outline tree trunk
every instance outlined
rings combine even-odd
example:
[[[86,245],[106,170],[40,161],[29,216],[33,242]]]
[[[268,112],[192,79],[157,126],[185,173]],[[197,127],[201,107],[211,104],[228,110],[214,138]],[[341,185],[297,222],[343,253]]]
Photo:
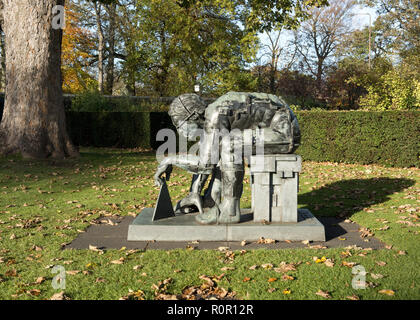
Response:
[[[21,153],[23,157],[36,158],[64,158],[70,156],[77,156],[78,152],[69,139],[66,128],[62,89],[61,64],[61,51],[62,29],[57,30],[52,27],[53,15],[53,6],[64,4],[64,0],[4,0],[4,24],[6,55],[6,96],[3,117],[0,127],[0,149],[3,154],[12,153]]]
[[[113,91],[114,83],[114,72],[115,62],[114,64],[115,56],[115,35],[116,13],[116,3],[111,3],[106,7],[108,12],[109,18],[109,42],[108,40],[109,48],[109,52],[107,68],[106,87],[106,92],[112,95]]]
[[[318,56],[317,67],[316,80],[317,94],[319,99],[321,99],[323,95],[322,85],[323,85],[322,81],[323,71],[323,67],[324,59],[319,57]]]
[[[5,56],[5,52],[4,35],[2,31],[0,31],[0,70],[1,68],[0,77],[0,91],[4,91],[5,83],[6,83],[5,78],[6,63]]]
[[[95,2],[94,5],[96,17],[96,23],[98,31],[98,89],[102,94],[104,90],[104,35],[102,26],[101,5],[100,3]]]

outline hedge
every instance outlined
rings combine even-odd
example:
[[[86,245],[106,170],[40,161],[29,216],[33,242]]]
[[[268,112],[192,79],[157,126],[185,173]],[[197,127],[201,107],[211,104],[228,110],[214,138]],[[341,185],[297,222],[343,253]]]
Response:
[[[297,151],[305,160],[368,164],[381,164],[386,166],[405,167],[420,166],[420,111],[394,111],[374,112],[352,111],[322,111],[318,112],[308,111],[296,112],[301,129],[302,135],[302,143]]]
[[[305,160],[314,161],[326,161],[344,163],[375,164],[398,167],[420,167],[420,111],[390,111],[376,112],[354,111],[297,111],[297,115],[302,135],[301,145],[297,151]],[[152,130],[151,135],[152,140],[151,145],[155,149],[163,142],[156,142],[154,138],[160,128],[174,128],[167,113],[151,113]]]
[[[146,112],[66,112],[67,129],[74,144],[81,146],[110,147],[133,148],[139,147],[146,148],[150,148],[151,135],[150,122],[150,113]]]
[[[305,160],[316,161],[326,161],[343,163],[378,164],[399,167],[420,167],[420,111],[385,111],[381,112],[349,111],[296,111],[302,134],[302,140],[301,145],[297,151]],[[75,144],[83,146],[108,147],[125,147],[130,148],[139,147],[156,149],[163,142],[156,142],[155,138],[158,131],[163,128],[173,128],[170,118],[166,112],[74,112],[66,111],[66,117],[68,130]]]

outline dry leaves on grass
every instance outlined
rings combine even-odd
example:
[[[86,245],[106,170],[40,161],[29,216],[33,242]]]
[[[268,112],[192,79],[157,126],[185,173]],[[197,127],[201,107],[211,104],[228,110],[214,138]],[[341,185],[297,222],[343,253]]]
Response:
[[[141,290],[134,291],[130,289],[128,294],[127,295],[120,298],[119,300],[145,300],[144,292]]]
[[[285,274],[283,274],[281,278],[281,280],[286,281],[290,280],[294,280],[295,278],[292,276]]]
[[[390,289],[384,289],[379,291],[380,294],[384,294],[390,296],[394,296],[395,293],[396,292]]]
[[[100,249],[99,250],[96,246],[90,245],[89,246],[89,250],[96,252],[98,252],[100,255],[104,253],[104,251]]]
[[[276,240],[272,239],[265,239],[264,237],[260,237],[258,241],[257,240],[257,244],[269,244],[276,243]]]
[[[346,266],[347,267],[352,268],[356,265],[358,264],[355,262],[351,262],[343,261],[342,264],[342,266]]]
[[[363,238],[371,237],[375,234],[372,231],[367,228],[362,227],[359,229],[360,237]]]
[[[81,272],[79,271],[81,270],[70,270],[65,272],[67,273],[65,274],[71,275],[75,275]]]
[[[329,298],[331,298],[330,294],[328,293],[330,292],[319,290],[315,293],[315,294],[328,299]]]
[[[32,289],[25,292],[33,296],[39,296],[41,294],[41,290],[37,289]]]
[[[285,289],[281,292],[285,295],[287,295],[291,294],[291,290],[289,289]]]
[[[15,269],[9,269],[11,270],[6,271],[5,276],[10,277],[17,277],[17,270]]]
[[[155,299],[158,300],[224,300],[230,300],[235,298],[236,293],[217,286],[217,282],[221,280],[225,276],[224,272],[222,275],[215,276],[202,275],[198,278],[205,281],[199,286],[190,286],[186,287],[182,290],[181,294],[172,294],[167,292],[167,287],[172,281],[171,277],[153,286],[155,290]]]
[[[125,260],[122,256],[120,259],[111,261],[110,263],[112,264],[116,264],[119,265],[124,263]]]
[[[224,271],[228,271],[235,270],[235,267],[231,267],[225,266],[227,267],[223,267],[219,270]]]
[[[60,291],[62,292],[56,293],[52,296],[51,296],[50,300],[70,300],[70,298],[69,297],[65,295],[64,291]]]
[[[35,284],[41,284],[45,281],[45,277],[38,277],[35,282]]]
[[[283,262],[280,263],[278,267],[274,268],[274,271],[278,273],[285,273],[289,271],[295,271],[296,269],[297,264],[291,263],[287,263],[283,261]]]

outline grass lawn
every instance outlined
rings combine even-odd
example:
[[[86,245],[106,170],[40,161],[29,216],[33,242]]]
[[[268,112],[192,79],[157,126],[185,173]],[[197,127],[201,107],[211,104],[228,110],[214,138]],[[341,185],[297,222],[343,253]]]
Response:
[[[23,160],[16,157],[0,158],[0,299],[49,299],[61,290],[68,299],[119,299],[123,297],[153,299],[160,294],[180,294],[185,287],[208,285],[210,280],[199,276],[206,275],[213,279],[215,286],[234,292],[237,299],[420,299],[419,280],[420,170],[413,168],[406,169],[343,164],[304,162],[300,183],[299,204],[319,216],[340,215],[362,225],[369,232],[387,244],[388,249],[370,250],[355,248],[322,249],[310,248],[279,250],[249,250],[244,246],[242,251],[200,250],[125,250],[62,250],[63,245],[69,243],[100,217],[133,215],[139,213],[142,208],[154,206],[159,190],[152,183],[156,164],[154,153],[144,153],[126,150],[96,149],[82,149],[80,159],[61,162]],[[173,202],[179,199],[189,188],[190,176],[176,168],[169,184]],[[352,289],[352,266],[356,264],[365,267],[367,289]],[[64,266],[66,272],[66,290],[54,289],[51,284],[54,276],[51,268],[56,265]],[[250,188],[246,183],[242,206],[250,206]]]

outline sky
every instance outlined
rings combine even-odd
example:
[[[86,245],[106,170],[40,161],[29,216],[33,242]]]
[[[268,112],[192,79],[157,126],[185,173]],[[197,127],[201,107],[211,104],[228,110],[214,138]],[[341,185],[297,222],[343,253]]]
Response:
[[[372,26],[376,20],[377,14],[375,8],[371,8],[358,6],[353,10],[352,26],[354,30],[358,29],[362,29],[364,27],[369,25],[369,17],[368,12],[371,16],[371,20]],[[268,38],[266,34],[260,34],[259,38],[260,38],[262,50],[261,48],[258,54],[258,57],[261,57],[262,62],[266,61],[267,58],[263,56],[264,52],[263,46],[269,44]],[[291,39],[291,32],[284,32],[280,40],[283,46],[287,43],[287,41]]]

